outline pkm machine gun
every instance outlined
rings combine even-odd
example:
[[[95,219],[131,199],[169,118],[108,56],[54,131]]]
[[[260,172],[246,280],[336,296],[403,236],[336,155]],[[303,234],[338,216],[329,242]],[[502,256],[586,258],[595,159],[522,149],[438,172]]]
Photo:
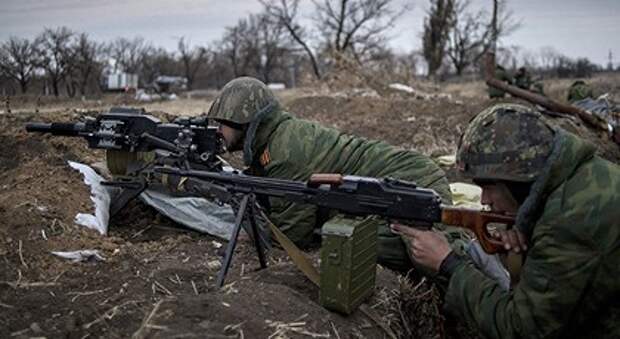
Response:
[[[510,226],[514,224],[514,218],[502,215],[466,209],[444,206],[438,194],[432,190],[419,187],[414,183],[388,178],[383,179],[335,174],[314,174],[307,182],[270,178],[254,177],[236,173],[218,173],[203,171],[188,170],[166,167],[157,167],[155,171],[190,180],[194,189],[203,195],[218,199],[227,199],[231,193],[240,193],[245,195],[244,202],[248,197],[263,196],[280,198],[297,203],[310,204],[336,210],[350,215],[361,216],[375,215],[419,228],[428,229],[435,223],[442,223],[467,228],[474,232],[484,250],[489,253],[495,253],[502,250],[502,244],[490,235],[486,225],[493,223],[498,223]],[[222,287],[227,270],[230,265],[241,222],[245,216],[238,216],[238,222],[233,231],[233,237],[229,243],[217,284]],[[264,260],[261,249],[257,247],[261,264],[264,268]],[[238,213],[246,212],[243,207]]]

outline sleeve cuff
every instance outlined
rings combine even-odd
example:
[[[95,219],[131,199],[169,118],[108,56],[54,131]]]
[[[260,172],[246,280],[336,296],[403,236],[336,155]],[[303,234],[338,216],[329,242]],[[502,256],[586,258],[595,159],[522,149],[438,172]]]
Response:
[[[465,259],[461,256],[457,255],[454,251],[451,251],[442,262],[439,269],[439,276],[449,279],[456,270]]]

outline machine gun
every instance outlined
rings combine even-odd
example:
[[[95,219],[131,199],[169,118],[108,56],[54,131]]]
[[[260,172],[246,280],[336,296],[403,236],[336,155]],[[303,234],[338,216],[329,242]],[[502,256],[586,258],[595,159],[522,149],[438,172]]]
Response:
[[[314,174],[307,182],[279,179],[248,176],[237,173],[220,173],[164,167],[156,167],[155,171],[176,177],[180,181],[189,181],[193,190],[205,196],[226,201],[234,193],[244,194],[244,198],[236,223],[217,282],[220,287],[223,283],[226,273],[230,265],[241,223],[249,201],[254,200],[256,196],[265,196],[279,198],[297,203],[310,204],[336,210],[350,215],[361,216],[375,215],[419,228],[429,229],[435,222],[467,228],[475,233],[483,249],[488,253],[495,253],[502,250],[502,244],[491,236],[487,228],[489,223],[498,223],[510,226],[514,224],[514,218],[502,215],[466,209],[444,206],[438,194],[432,190],[421,188],[410,182],[387,178],[382,179],[354,176],[344,176],[337,174]],[[262,251],[257,244],[261,266],[265,265]],[[254,224],[252,217],[255,213],[250,207],[250,221]]]
[[[133,199],[145,190],[156,174],[152,170],[153,166],[165,164],[183,169],[196,169],[210,171],[220,171],[222,165],[217,155],[223,153],[223,144],[216,127],[208,125],[208,120],[204,117],[183,117],[175,119],[172,123],[164,123],[159,119],[139,109],[123,108],[113,108],[108,112],[102,113],[95,117],[87,117],[84,121],[67,123],[48,123],[32,122],[26,124],[26,132],[49,133],[55,136],[80,137],[87,141],[89,148],[106,150],[106,158],[109,170],[115,176],[115,180],[102,183],[105,185],[119,187],[122,191],[112,202],[109,215],[114,215]]]

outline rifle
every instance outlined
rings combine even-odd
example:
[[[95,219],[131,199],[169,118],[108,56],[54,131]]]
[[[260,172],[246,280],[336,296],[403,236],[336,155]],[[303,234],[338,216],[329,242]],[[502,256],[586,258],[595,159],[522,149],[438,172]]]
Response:
[[[183,117],[175,119],[172,123],[164,123],[156,117],[146,114],[143,110],[118,107],[94,117],[87,117],[81,122],[60,123],[56,122],[51,123],[31,122],[26,124],[26,132],[49,133],[55,136],[80,137],[86,139],[89,148],[106,150],[108,166],[113,174],[120,175],[115,181],[109,181],[102,184],[121,188],[120,193],[110,206],[110,215],[114,215],[124,207],[128,202],[136,197],[146,189],[148,185],[152,185],[155,174],[151,169],[156,165],[166,164],[178,168],[214,171],[221,170],[222,165],[217,155],[223,153],[223,143],[216,127],[208,125],[208,120],[204,117]],[[137,153],[154,152],[156,159],[137,159]]]
[[[490,52],[486,54],[485,65],[485,80],[487,85],[499,89],[512,95],[513,96],[541,106],[553,112],[568,114],[579,118],[587,124],[592,127],[607,134],[616,144],[620,145],[620,130],[616,129],[604,119],[581,108],[573,105],[561,103],[536,93],[522,89],[499,80],[495,78],[495,57],[494,53]]]
[[[173,176],[181,181],[190,179],[192,189],[205,196],[218,199],[228,199],[231,194],[239,193],[245,195],[244,201],[260,196],[276,197],[297,203],[310,204],[340,211],[346,214],[357,216],[375,215],[423,229],[430,229],[433,223],[442,223],[467,228],[474,232],[486,253],[495,253],[502,250],[502,243],[492,237],[487,228],[490,223],[500,223],[510,226],[514,224],[514,219],[508,216],[443,205],[440,197],[434,190],[421,188],[410,182],[388,178],[381,179],[355,176],[343,176],[339,174],[314,174],[307,182],[249,176],[237,173],[220,173],[164,167],[156,167],[155,171]],[[239,225],[236,225],[218,278],[218,286],[222,285],[235,248]]]

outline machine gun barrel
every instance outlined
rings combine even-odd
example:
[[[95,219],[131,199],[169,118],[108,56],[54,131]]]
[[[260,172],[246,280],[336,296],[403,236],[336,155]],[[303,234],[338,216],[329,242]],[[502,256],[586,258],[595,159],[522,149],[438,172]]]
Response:
[[[75,123],[43,123],[34,122],[26,124],[26,132],[51,133],[52,135],[63,136],[79,136],[81,132],[85,131],[86,124],[81,122]]]

